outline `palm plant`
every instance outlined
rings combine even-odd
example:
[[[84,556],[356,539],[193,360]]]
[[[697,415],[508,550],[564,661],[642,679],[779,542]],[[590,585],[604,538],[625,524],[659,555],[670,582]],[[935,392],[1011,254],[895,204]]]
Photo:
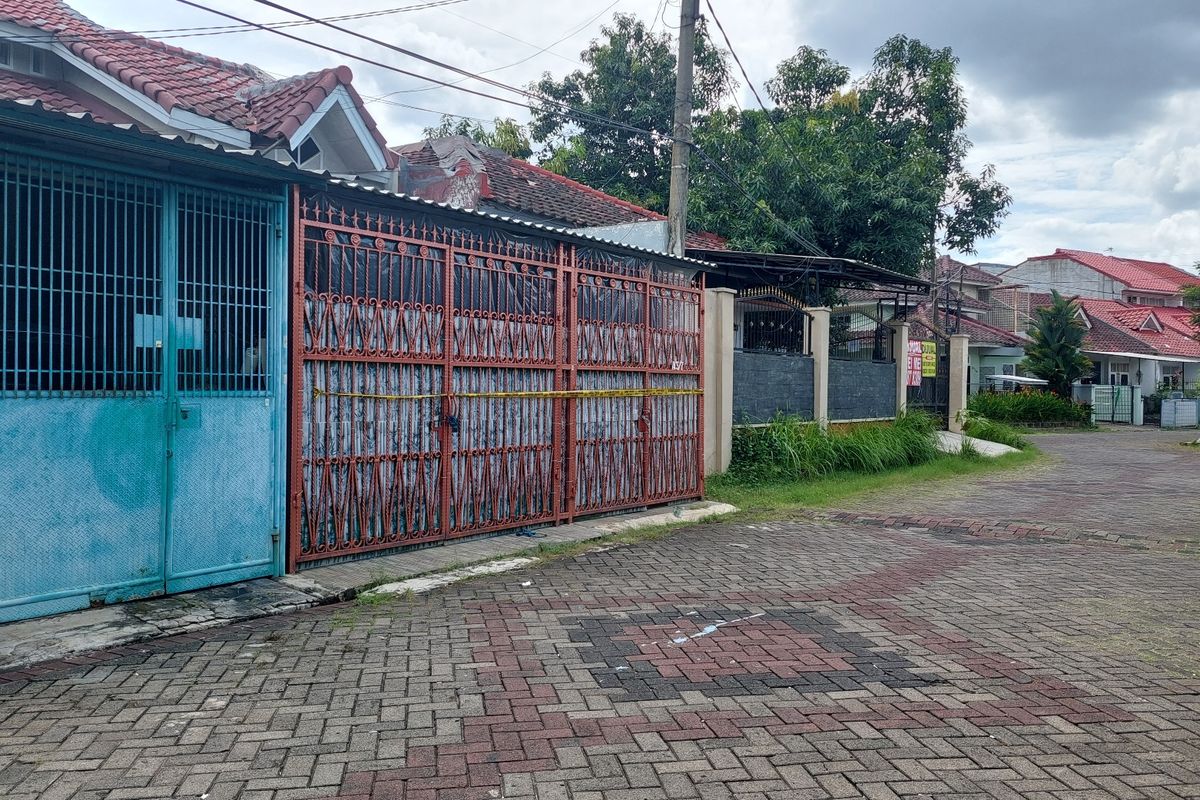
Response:
[[[1072,382],[1090,373],[1091,361],[1080,352],[1087,329],[1077,318],[1079,307],[1073,300],[1064,299],[1057,291],[1052,291],[1052,305],[1038,310],[1034,326],[1030,333],[1032,341],[1025,346],[1026,357],[1021,364],[1026,372],[1047,381],[1050,391],[1063,398],[1070,398]]]

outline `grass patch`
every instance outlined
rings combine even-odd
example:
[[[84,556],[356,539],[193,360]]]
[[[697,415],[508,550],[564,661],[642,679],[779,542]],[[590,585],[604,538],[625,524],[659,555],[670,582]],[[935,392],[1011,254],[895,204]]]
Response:
[[[1019,450],[1028,449],[1031,445],[1030,441],[1015,429],[1009,425],[977,415],[968,413],[963,421],[964,432],[971,437],[1006,445]]]
[[[876,474],[866,474],[841,471],[814,480],[798,481],[773,481],[754,484],[743,482],[728,474],[710,478],[705,482],[709,498],[737,505],[743,513],[758,517],[779,515],[793,509],[826,507],[834,505],[854,496],[935,481],[948,480],[1027,466],[1041,457],[1035,448],[994,458],[967,459],[957,455],[946,454],[932,461],[915,466],[894,468]]]
[[[875,474],[899,467],[931,462],[940,456],[935,440],[936,420],[927,414],[911,413],[897,418],[894,423],[858,426],[841,430],[826,430],[814,423],[783,416],[777,417],[767,425],[739,427],[734,430],[730,473],[735,479],[747,484],[786,480],[803,481],[843,472]]]

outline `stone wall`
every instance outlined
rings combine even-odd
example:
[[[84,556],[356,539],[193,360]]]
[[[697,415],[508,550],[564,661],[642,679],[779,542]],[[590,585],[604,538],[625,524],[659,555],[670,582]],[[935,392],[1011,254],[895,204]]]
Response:
[[[896,413],[897,379],[896,364],[888,362],[831,360],[829,364],[829,377],[828,416],[830,421],[894,417]]]
[[[733,374],[733,424],[767,422],[779,412],[807,419],[813,419],[813,358],[805,356],[764,353],[750,353],[738,351],[734,353]]]

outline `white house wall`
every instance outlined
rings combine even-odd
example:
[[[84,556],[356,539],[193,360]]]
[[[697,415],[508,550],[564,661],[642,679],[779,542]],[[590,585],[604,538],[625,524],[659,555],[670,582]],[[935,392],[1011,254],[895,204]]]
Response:
[[[1092,269],[1069,259],[1027,260],[1003,275],[1006,283],[1023,285],[1031,292],[1048,292],[1054,289],[1067,296],[1076,295],[1088,298],[1111,300],[1120,300],[1125,286]]]

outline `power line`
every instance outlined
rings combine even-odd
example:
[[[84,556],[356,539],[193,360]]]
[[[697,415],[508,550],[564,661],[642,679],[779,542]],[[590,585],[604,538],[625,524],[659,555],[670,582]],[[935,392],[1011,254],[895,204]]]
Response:
[[[151,34],[157,39],[175,39],[224,35],[268,29],[308,26],[316,23],[303,20],[287,20],[283,21],[215,26],[199,26],[122,31],[105,29],[93,31],[87,34],[31,34],[6,37],[6,41],[29,44],[63,42],[116,41],[142,39]],[[462,3],[468,0],[430,0],[424,3],[373,11],[352,13],[322,18],[328,21],[347,21],[377,17]]]
[[[480,71],[480,75],[501,71],[527,62],[547,52],[551,48],[576,35],[589,26],[619,3],[622,0],[614,0],[599,12],[555,41],[539,49],[535,52],[514,62],[500,66]],[[403,90],[391,93],[392,95],[399,94],[416,93],[428,91],[436,87],[432,85],[415,89]],[[451,82],[456,85],[468,79],[466,78]],[[537,47],[537,45],[530,44],[529,46]]]
[[[792,147],[788,139],[776,125],[771,113],[767,108],[744,66],[720,20],[716,15],[713,7],[712,0],[705,0],[709,13],[721,34],[733,58],[764,115],[769,126],[779,139],[797,166],[809,174],[810,179],[814,179],[802,160]],[[820,255],[829,255],[814,243],[810,243]]]
[[[375,38],[309,16],[268,0],[254,0],[259,3],[300,17],[447,70],[520,95],[530,100],[557,106],[562,112],[617,129],[646,136],[659,143],[673,142],[675,137],[640,128],[575,108],[565,103],[476,74],[464,69]],[[448,88],[534,111],[534,107],[528,103],[492,94],[421,74],[328,45],[312,42],[281,30],[275,30],[226,12],[220,11],[191,0],[176,0],[182,4],[201,9],[243,24],[248,24],[295,41],[400,74],[432,82]],[[815,256],[827,256],[779,217],[763,202],[757,200],[722,166],[695,144],[691,144],[693,152],[708,164],[727,182],[751,202],[754,210],[765,215],[785,233]]]

